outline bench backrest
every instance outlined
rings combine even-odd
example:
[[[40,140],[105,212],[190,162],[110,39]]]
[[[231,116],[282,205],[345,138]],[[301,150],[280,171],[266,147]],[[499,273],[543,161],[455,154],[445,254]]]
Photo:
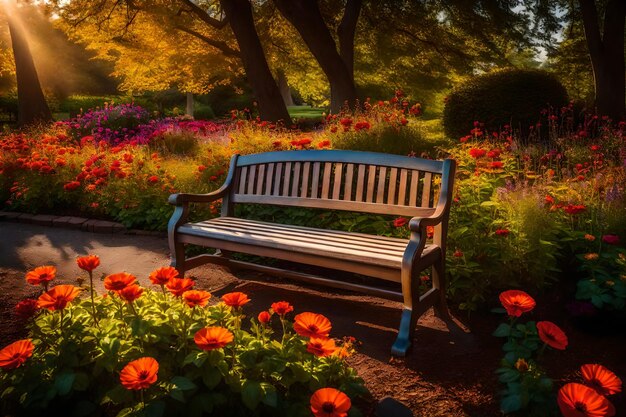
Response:
[[[330,150],[307,150],[271,152],[233,157],[229,174],[232,189],[225,202],[224,215],[232,212],[232,203],[248,203],[333,209],[382,214],[425,217],[431,215],[439,204],[449,204],[455,163],[451,160],[441,161],[367,152]]]

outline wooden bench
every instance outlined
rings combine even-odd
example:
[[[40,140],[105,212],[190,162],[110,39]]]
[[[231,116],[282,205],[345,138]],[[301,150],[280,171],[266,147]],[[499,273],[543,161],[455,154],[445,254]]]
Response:
[[[227,177],[220,189],[208,194],[172,194],[168,201],[177,207],[167,227],[173,265],[182,276],[186,271],[206,263],[252,268],[264,272],[344,289],[354,290],[388,298],[402,300],[404,304],[397,338],[392,348],[392,355],[404,356],[410,346],[417,318],[433,305],[439,315],[447,316],[445,297],[445,260],[447,227],[456,162],[450,159],[440,161],[366,152],[326,150],[272,152],[232,157]],[[409,223],[410,240],[315,228],[294,226],[250,220],[234,217],[234,205],[241,203],[265,204],[350,211],[412,217]],[[353,283],[229,259],[232,251],[347,271],[400,283],[401,293],[374,286]],[[222,199],[221,217],[195,223],[188,223],[189,203],[209,203]],[[184,248],[186,243],[219,249],[216,254],[186,258]],[[432,288],[419,297],[420,272],[432,266]],[[433,243],[427,245],[427,226],[434,226]]]

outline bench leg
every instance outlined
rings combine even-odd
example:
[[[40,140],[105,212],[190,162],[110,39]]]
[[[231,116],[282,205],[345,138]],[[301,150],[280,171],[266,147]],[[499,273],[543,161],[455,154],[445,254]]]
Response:
[[[179,242],[174,242],[170,241],[171,262],[170,266],[174,267],[178,272],[180,277],[183,278],[186,271],[185,264],[185,253],[184,244]]]
[[[432,272],[432,276],[433,288],[439,289],[438,299],[434,307],[435,315],[440,318],[446,320],[450,318],[446,300],[446,287],[445,264],[445,260],[443,257],[433,265]]]
[[[413,336],[416,325],[418,319],[417,308],[419,304],[419,287],[417,284],[418,280],[413,280],[413,270],[412,265],[403,265],[401,272],[402,294],[403,292],[404,304],[400,324],[397,337],[391,349],[391,354],[395,356],[405,357],[411,346]]]

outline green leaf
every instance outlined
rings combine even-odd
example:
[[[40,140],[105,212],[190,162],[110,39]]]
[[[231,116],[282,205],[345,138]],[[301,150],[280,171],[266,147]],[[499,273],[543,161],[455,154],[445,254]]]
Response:
[[[183,362],[183,366],[192,363],[197,367],[201,367],[208,358],[208,356],[206,352],[202,351],[194,351],[196,352],[192,352],[186,356]]]
[[[109,402],[116,404],[121,404],[127,402],[131,402],[133,399],[133,395],[130,391],[126,389],[121,385],[116,385],[113,389],[109,390],[104,396],[100,404],[105,404]]]
[[[171,383],[176,387],[174,388],[183,391],[191,390],[196,388],[196,386],[192,381],[187,378],[183,376],[176,376],[171,379]]]
[[[147,404],[145,408],[145,417],[161,417],[164,415],[165,409],[165,402],[161,401],[155,401]]]
[[[268,383],[261,383],[261,388],[263,392],[263,396],[262,401],[264,404],[275,408],[278,404],[278,400],[276,388],[272,385]]]
[[[508,337],[510,334],[511,329],[509,324],[505,323],[501,323],[494,332],[492,336],[499,337]]]
[[[259,382],[250,380],[246,380],[243,385],[241,394],[244,405],[251,410],[255,410],[262,398],[263,391]]]
[[[223,351],[221,350],[223,349],[216,349],[209,352],[209,363],[213,366],[217,366],[220,361],[223,360],[224,356],[225,356]]]
[[[207,388],[212,389],[216,387],[220,382],[222,378],[222,375],[219,369],[215,367],[210,367],[203,372],[202,377],[203,382]]]
[[[59,395],[63,396],[67,394],[71,391],[75,378],[74,372],[70,371],[65,371],[56,375],[55,380],[55,387]]]
[[[89,385],[90,382],[89,377],[86,373],[82,372],[77,372],[75,375],[75,379],[73,385],[73,389],[77,391],[84,391],[88,389]]]
[[[511,394],[513,395],[508,395],[504,397],[500,403],[501,411],[506,414],[518,411],[521,409],[522,403],[521,394]]]
[[[72,407],[71,417],[84,417],[92,415],[97,409],[97,405],[89,401],[85,400],[80,400]]]

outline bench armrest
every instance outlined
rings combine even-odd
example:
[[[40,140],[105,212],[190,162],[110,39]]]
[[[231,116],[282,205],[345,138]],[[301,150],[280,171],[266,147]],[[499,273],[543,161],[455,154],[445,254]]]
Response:
[[[175,194],[171,194],[168,199],[168,203],[172,205],[179,206],[184,205],[190,203],[209,203],[217,200],[221,198],[226,195],[229,189],[229,185],[224,185],[220,188],[210,193],[204,194],[179,193]]]

